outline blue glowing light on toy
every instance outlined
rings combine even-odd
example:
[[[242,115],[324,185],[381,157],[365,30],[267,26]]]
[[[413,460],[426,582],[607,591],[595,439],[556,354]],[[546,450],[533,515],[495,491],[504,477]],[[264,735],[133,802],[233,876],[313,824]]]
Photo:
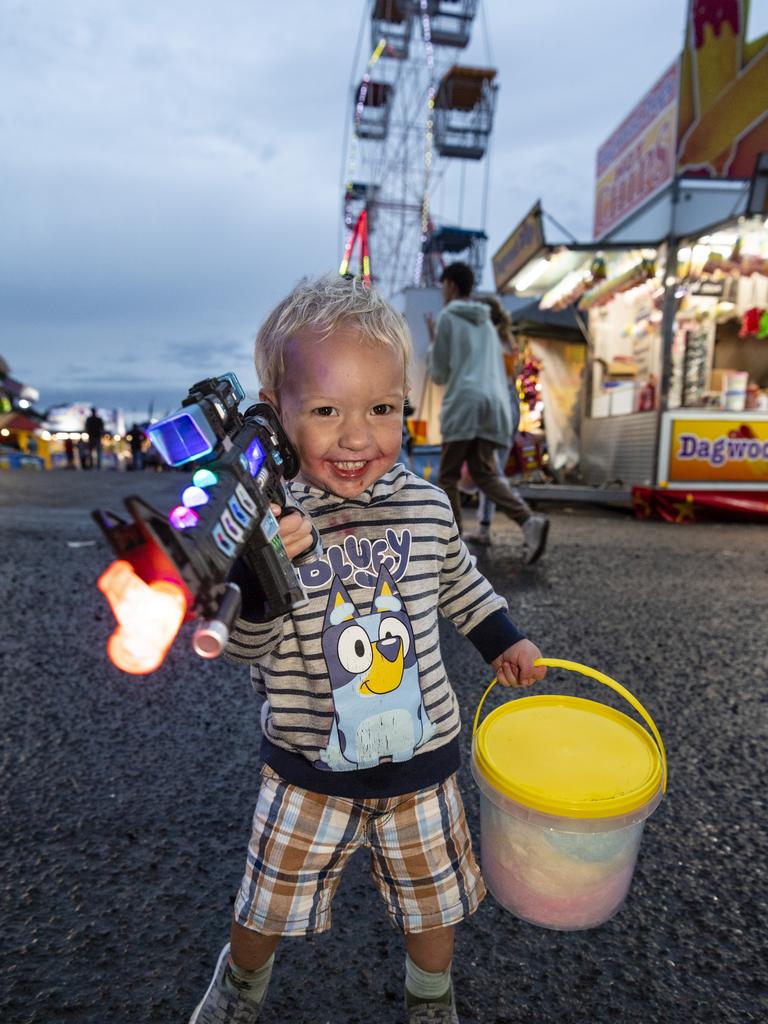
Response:
[[[149,427],[147,434],[165,462],[172,466],[178,466],[210,454],[216,446],[217,438],[199,407],[191,406]]]
[[[265,460],[265,453],[258,439],[254,439],[248,447],[245,453],[248,464],[249,471],[254,478],[259,472]]]

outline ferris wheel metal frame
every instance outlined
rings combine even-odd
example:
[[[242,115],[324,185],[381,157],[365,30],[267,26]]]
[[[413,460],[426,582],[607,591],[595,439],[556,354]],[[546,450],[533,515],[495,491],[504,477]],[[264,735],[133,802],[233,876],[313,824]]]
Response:
[[[437,283],[447,258],[461,258],[471,264],[480,279],[485,249],[490,150],[497,86],[493,67],[464,66],[460,59],[470,42],[478,8],[485,28],[482,0],[366,0],[354,59],[345,126],[341,225],[345,238],[340,273],[353,275],[357,250],[357,274],[391,297],[408,285],[426,286]],[[369,56],[365,60],[367,28],[371,31]],[[472,228],[462,225],[467,216],[473,219]],[[486,58],[491,56],[486,26]]]

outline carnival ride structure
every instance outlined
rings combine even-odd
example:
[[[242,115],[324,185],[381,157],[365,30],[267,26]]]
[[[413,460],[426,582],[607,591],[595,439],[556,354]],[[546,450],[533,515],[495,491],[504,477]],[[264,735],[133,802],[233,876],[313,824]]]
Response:
[[[461,259],[470,264],[480,280],[485,255],[489,154],[498,85],[486,29],[482,64],[462,62],[462,58],[476,60],[472,36],[478,20],[485,26],[481,0],[366,0],[354,62],[344,146],[342,224],[345,239],[340,274],[356,274],[391,296],[410,285],[425,286],[437,283],[446,260]],[[370,39],[370,56],[363,57]]]

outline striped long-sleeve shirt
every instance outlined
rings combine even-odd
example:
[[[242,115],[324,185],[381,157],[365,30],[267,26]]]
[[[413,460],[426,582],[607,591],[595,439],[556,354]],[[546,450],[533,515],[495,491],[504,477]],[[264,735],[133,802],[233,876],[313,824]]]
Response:
[[[309,598],[308,604],[274,620],[259,623],[247,575],[241,569],[237,578],[244,592],[243,615],[236,622],[227,652],[232,659],[250,664],[253,686],[264,699],[262,758],[287,780],[314,791],[345,796],[386,796],[413,791],[443,780],[458,767],[459,709],[440,653],[438,614],[445,616],[490,661],[522,636],[506,615],[507,604],[477,569],[460,537],[446,494],[398,464],[356,499],[342,499],[307,484],[290,483],[291,496],[311,519],[323,542],[323,557],[297,568]]]

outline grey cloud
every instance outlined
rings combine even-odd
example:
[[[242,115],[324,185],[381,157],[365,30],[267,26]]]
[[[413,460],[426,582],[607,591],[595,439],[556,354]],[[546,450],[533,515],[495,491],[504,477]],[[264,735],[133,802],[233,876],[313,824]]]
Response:
[[[183,365],[196,366],[229,360],[235,362],[241,362],[249,357],[250,353],[246,347],[240,343],[221,339],[203,339],[192,341],[176,341],[166,342],[163,348],[163,357],[169,361]]]
[[[121,371],[118,378],[114,372],[84,372],[69,375],[68,379],[72,385],[106,385],[112,388],[117,387],[123,390],[135,388],[137,386],[151,386],[156,379],[151,375],[141,374],[131,374]]]
[[[158,45],[148,44],[143,44],[138,46],[133,50],[132,57],[133,62],[139,69],[155,71],[167,67],[169,62],[167,50]]]

